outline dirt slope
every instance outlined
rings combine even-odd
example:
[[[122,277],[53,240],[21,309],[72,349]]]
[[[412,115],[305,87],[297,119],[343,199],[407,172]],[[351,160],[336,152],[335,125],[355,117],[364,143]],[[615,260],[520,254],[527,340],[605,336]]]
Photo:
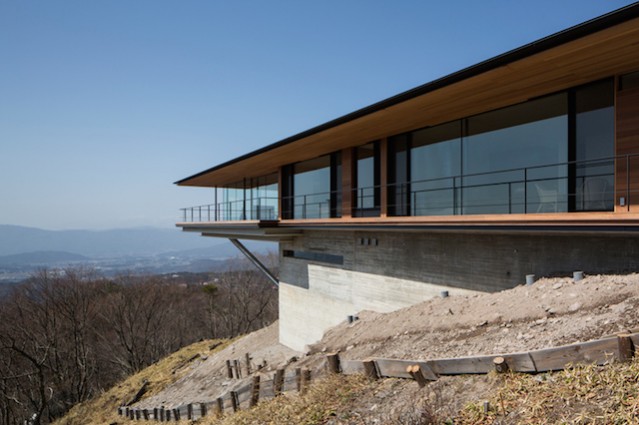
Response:
[[[158,394],[139,403],[137,407],[148,408],[164,406],[168,408],[192,402],[210,401],[232,389],[241,385],[240,381],[227,379],[225,360],[244,359],[245,353],[250,353],[254,369],[259,364],[267,364],[263,371],[271,371],[292,362],[297,366],[314,367],[319,372],[323,367],[325,351],[340,351],[345,358],[360,359],[371,357],[422,359],[515,352],[560,345],[597,338],[606,335],[639,327],[639,317],[635,312],[639,304],[639,274],[620,276],[587,276],[583,281],[573,282],[572,278],[543,279],[530,286],[521,286],[500,293],[434,299],[411,307],[386,314],[360,312],[358,320],[351,324],[344,323],[328,331],[322,341],[312,347],[308,353],[298,353],[277,343],[277,323],[248,335],[193,366],[179,381]],[[397,395],[409,388],[406,384],[392,380],[388,382],[388,393],[375,394],[357,409],[376,410],[376,403],[393,398],[402,399]],[[468,397],[477,389],[490,387],[490,383],[482,378],[472,378],[453,385],[468,386]],[[443,379],[429,391],[453,391],[460,395],[461,389],[452,389],[447,380]],[[408,391],[416,391],[413,384]],[[467,398],[458,398],[461,403]]]

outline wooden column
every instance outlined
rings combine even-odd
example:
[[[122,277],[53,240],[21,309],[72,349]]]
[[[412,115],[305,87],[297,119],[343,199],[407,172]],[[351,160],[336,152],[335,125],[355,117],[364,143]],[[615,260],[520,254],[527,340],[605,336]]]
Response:
[[[355,181],[355,177],[354,173],[355,169],[353,162],[353,148],[349,148],[341,150],[342,174],[342,209],[341,214],[342,218],[352,218],[353,200],[353,184]]]
[[[380,153],[380,171],[380,217],[383,218],[387,217],[388,207],[388,138],[384,138],[379,141]]]
[[[283,177],[284,179],[283,171],[283,167],[280,167],[278,171],[278,212],[277,219],[281,221],[283,214],[282,215],[283,202]]]

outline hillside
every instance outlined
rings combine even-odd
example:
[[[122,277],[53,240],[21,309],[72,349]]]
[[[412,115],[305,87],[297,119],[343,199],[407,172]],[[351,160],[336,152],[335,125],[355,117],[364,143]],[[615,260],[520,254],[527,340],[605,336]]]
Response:
[[[249,352],[254,363],[267,365],[262,372],[267,375],[282,366],[311,368],[315,377],[323,373],[326,353],[339,351],[343,359],[363,359],[370,357],[413,359],[447,358],[481,354],[500,354],[555,346],[593,339],[638,327],[639,317],[634,313],[639,305],[639,274],[624,276],[589,276],[577,283],[568,278],[542,279],[531,286],[522,286],[499,293],[437,299],[388,314],[362,312],[354,323],[340,325],[330,330],[321,341],[304,353],[296,353],[276,343],[277,324],[245,336],[213,354],[208,353],[189,365],[180,379],[140,401],[137,406],[147,408],[162,406],[169,408],[191,402],[210,401],[242,383],[237,380],[228,380],[224,366],[226,359],[242,359]],[[320,385],[322,396],[313,391],[303,399],[284,397],[296,408],[305,409],[300,403],[319,403],[307,400],[312,396],[323,397],[319,404],[330,404],[328,416],[309,423],[426,423],[424,417],[430,416],[442,421],[447,418],[458,418],[454,423],[475,423],[479,419],[467,420],[484,400],[492,400],[494,405],[523,407],[523,388],[530,392],[541,391],[550,399],[535,409],[563,409],[561,415],[600,415],[605,403],[618,399],[609,394],[599,397],[601,383],[635,378],[639,364],[577,369],[568,381],[546,375],[501,377],[489,375],[443,377],[421,389],[412,380],[386,379],[370,383],[357,378],[339,376]],[[281,412],[283,400],[261,404],[254,414],[267,410],[273,416],[273,404]],[[529,416],[522,412],[501,418],[499,423],[519,423]],[[249,412],[242,415],[244,423],[264,423]],[[618,396],[630,403],[639,403],[639,396],[625,394]],[[570,404],[570,396],[580,396],[582,389],[589,398]],[[553,401],[552,393],[564,391],[562,398]],[[218,423],[211,417],[197,423]],[[622,405],[612,410],[623,413]],[[573,387],[559,387],[569,381]],[[112,409],[117,408],[117,400],[113,400]],[[232,415],[224,422],[233,423]],[[119,418],[116,423],[127,422]]]

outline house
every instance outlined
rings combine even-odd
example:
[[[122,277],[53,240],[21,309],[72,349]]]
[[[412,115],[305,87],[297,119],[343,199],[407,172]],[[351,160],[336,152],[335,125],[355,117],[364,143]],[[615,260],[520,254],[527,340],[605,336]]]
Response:
[[[639,264],[639,7],[636,3],[369,106],[184,179],[176,184],[212,188],[212,204],[184,209],[179,228],[209,236],[229,238],[242,248],[237,238],[279,241],[280,271],[279,281],[281,342],[298,350],[321,338],[324,331],[361,310],[391,311],[438,295],[502,290],[523,283],[526,275],[544,276],[581,270],[590,273],[636,270]]]

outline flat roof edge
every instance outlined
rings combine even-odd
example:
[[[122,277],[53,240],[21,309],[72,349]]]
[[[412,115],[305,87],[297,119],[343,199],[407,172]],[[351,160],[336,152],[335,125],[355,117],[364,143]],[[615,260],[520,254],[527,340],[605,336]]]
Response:
[[[625,22],[639,17],[639,1],[573,26],[465,68],[362,108],[317,126],[296,134],[203,171],[175,182],[173,184],[188,186],[189,181],[236,163],[338,126],[417,97],[525,58]]]

